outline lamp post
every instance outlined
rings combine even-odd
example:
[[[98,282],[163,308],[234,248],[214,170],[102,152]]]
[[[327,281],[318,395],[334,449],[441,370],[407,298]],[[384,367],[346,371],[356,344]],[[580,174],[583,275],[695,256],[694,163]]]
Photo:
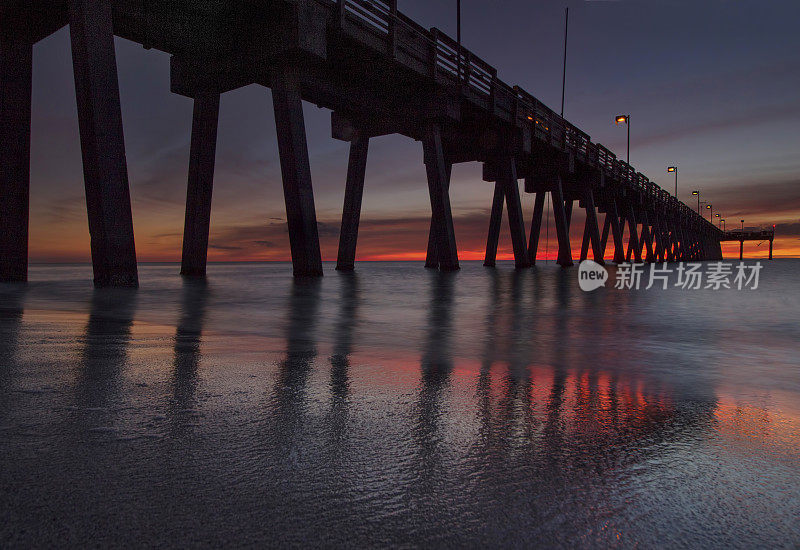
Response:
[[[617,115],[615,118],[615,124],[618,125],[622,123],[625,123],[627,127],[627,158],[626,162],[630,167],[630,126],[629,121],[630,115]]]
[[[740,220],[741,222],[741,232],[743,236],[744,230],[744,225],[743,227],[744,221],[744,219]]]
[[[564,49],[563,63],[562,82],[562,87],[561,110],[561,117],[563,118],[564,114],[565,92],[566,67],[567,59],[567,47],[568,31],[569,9],[567,6],[565,9],[565,26]]]
[[[675,174],[675,196],[677,199],[678,195],[678,171],[677,166],[671,166],[667,168],[668,173],[670,173],[674,172]]]
[[[725,226],[725,219],[724,218],[722,219],[721,220],[723,233],[724,232],[726,231]]]
[[[711,203],[707,203],[706,205],[706,209],[710,210],[709,219],[709,221],[713,223],[713,208]]]
[[[697,204],[698,202],[697,209],[697,213],[700,214],[700,191],[698,190],[694,190],[696,191],[692,191],[692,195],[697,197]]]
[[[457,73],[459,85],[460,86],[462,81],[461,72],[461,59],[462,55],[461,40],[461,0],[457,0],[457,67]]]

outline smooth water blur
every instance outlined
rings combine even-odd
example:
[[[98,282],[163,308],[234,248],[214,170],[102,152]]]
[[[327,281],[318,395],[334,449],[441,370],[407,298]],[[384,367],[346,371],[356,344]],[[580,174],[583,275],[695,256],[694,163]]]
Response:
[[[800,545],[800,283],[800,260],[765,261],[758,291],[578,290],[577,271],[545,266],[517,273],[507,264],[494,270],[466,262],[459,273],[439,274],[414,263],[360,263],[355,274],[337,273],[328,264],[322,281],[293,281],[287,264],[212,265],[207,283],[181,280],[176,265],[142,265],[139,290],[93,290],[90,266],[33,266],[29,285],[0,285],[0,547],[86,545],[217,546],[221,544],[324,546],[426,545],[743,547]]]

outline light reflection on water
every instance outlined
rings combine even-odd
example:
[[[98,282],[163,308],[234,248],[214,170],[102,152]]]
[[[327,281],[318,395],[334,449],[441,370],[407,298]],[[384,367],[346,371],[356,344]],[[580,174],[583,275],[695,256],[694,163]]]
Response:
[[[777,261],[765,267],[759,292],[579,291],[575,272],[546,267],[517,273],[505,266],[493,271],[468,263],[455,275],[427,271],[414,264],[363,264],[356,274],[328,273],[322,281],[292,281],[285,265],[212,266],[208,283],[180,280],[173,266],[144,266],[140,290],[91,290],[86,266],[34,267],[30,285],[0,287],[0,544],[108,543],[119,539],[179,546],[230,542],[304,545],[471,544],[494,542],[507,545],[800,545],[800,482],[797,477],[799,436],[798,288],[793,275],[800,262]]]

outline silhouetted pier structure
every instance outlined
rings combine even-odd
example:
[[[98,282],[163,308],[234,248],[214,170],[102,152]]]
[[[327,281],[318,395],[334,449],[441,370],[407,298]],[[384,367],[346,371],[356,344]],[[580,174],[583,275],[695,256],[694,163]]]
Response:
[[[774,225],[771,229],[745,229],[724,231],[720,239],[722,241],[738,241],[740,245],[739,250],[739,259],[743,260],[743,251],[744,241],[758,241],[760,242],[769,241],[769,248],[768,259],[773,259],[773,244],[775,233]]]
[[[396,0],[178,0],[165,2],[142,0],[2,0],[0,16],[0,281],[26,280],[27,265],[32,45],[69,23],[70,29],[95,285],[132,286],[138,279],[113,36],[121,37],[171,54],[171,90],[194,99],[182,268],[184,276],[205,275],[220,93],[256,83],[272,89],[292,259],[295,276],[321,276],[322,266],[302,106],[303,99],[332,111],[332,137],[351,143],[337,269],[350,270],[354,265],[369,138],[397,133],[422,142],[432,211],[426,266],[455,271],[459,266],[450,202],[450,174],[453,163],[482,162],[484,179],[495,184],[484,264],[494,265],[504,208],[508,212],[516,266],[522,268],[535,264],[545,196],[552,194],[560,266],[573,265],[568,229],[575,200],[587,212],[580,258],[602,262],[610,236],[615,260],[669,261],[721,259],[721,231],[519,87],[500,81],[494,68],[435,28],[427,30],[397,11]],[[524,191],[536,194],[532,227],[526,237],[518,180],[524,179]],[[602,230],[597,213],[606,214]]]

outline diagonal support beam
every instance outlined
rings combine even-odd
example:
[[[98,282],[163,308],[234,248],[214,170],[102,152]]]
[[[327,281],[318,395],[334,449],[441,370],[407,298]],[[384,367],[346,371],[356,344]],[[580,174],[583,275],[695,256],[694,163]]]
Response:
[[[601,246],[604,255],[607,248],[607,244],[610,231],[611,223],[611,215],[607,212],[604,217],[604,222],[601,240]]]
[[[423,151],[426,168],[432,212],[432,218],[435,224],[436,248],[439,261],[439,266],[442,271],[454,271],[459,269],[458,257],[447,180],[447,170],[442,146],[441,127],[435,123],[429,123],[425,129],[423,140]]]
[[[368,152],[369,138],[357,132],[350,144],[350,148],[345,195],[343,209],[337,261],[336,269],[343,271],[352,271],[354,267],[363,193]]]
[[[571,226],[572,214],[574,201],[573,199],[565,199],[564,204],[564,208],[567,226],[568,230]]]
[[[601,245],[601,241],[597,216],[593,192],[591,188],[586,190],[585,197],[586,216],[585,237],[591,242],[594,261],[600,264],[604,264],[604,251]]]
[[[502,184],[499,181],[495,183],[489,226],[484,264],[483,265],[487,267],[495,267],[503,213],[503,208],[505,200],[505,195]]]
[[[94,276],[95,286],[138,286],[138,278],[132,217],[113,32],[111,4],[108,0],[69,0],[69,20],[77,104]]]
[[[655,261],[653,250],[653,240],[646,211],[642,211],[642,224],[641,243],[643,243],[645,251],[645,256],[644,261],[650,263]]]
[[[555,179],[551,192],[557,236],[559,245],[559,249],[557,263],[563,267],[568,267],[573,265],[570,241],[569,238],[569,224],[564,207],[565,203],[563,197],[562,180],[559,174]]]
[[[629,203],[627,209],[627,219],[629,230],[629,236],[628,261],[631,259],[631,250],[633,253],[633,257],[637,263],[642,261],[641,252],[641,248],[639,240],[639,235],[637,226],[637,222],[633,205]]]
[[[543,217],[544,205],[546,192],[542,191],[538,191],[535,198],[533,215],[528,248],[528,258],[530,265],[535,265],[538,249],[542,219]]]
[[[584,226],[584,230],[582,238],[581,250],[579,259],[579,263],[585,261],[588,257],[588,252],[590,244],[591,239],[590,232],[590,224],[587,210],[587,215]]]
[[[611,199],[607,214],[607,218],[610,222],[611,231],[614,243],[614,251],[613,262],[618,263],[623,263],[625,259],[622,235],[622,229],[620,225],[620,219],[617,207],[616,200]]]
[[[513,157],[508,156],[501,159],[499,165],[499,182],[502,186],[509,215],[509,223],[516,269],[522,269],[530,266],[527,255],[527,243],[525,237],[525,230],[515,161]]]

